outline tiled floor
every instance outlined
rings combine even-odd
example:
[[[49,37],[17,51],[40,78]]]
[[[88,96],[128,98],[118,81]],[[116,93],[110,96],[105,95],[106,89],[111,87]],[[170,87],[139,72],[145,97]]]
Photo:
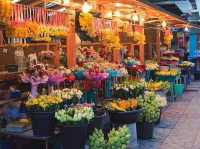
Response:
[[[138,149],[200,149],[200,82],[194,82],[189,86],[187,90],[182,97],[179,97],[174,103],[170,103],[168,107],[164,110],[162,117],[161,123],[157,126],[156,125],[155,131],[154,138],[150,140],[142,141],[140,139]]]

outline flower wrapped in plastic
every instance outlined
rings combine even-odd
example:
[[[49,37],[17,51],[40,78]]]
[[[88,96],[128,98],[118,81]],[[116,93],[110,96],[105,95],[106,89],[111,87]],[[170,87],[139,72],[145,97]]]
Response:
[[[32,97],[36,97],[38,95],[37,88],[38,90],[38,85],[40,84],[44,84],[48,82],[49,77],[46,68],[45,70],[45,66],[42,64],[38,64],[33,66],[32,66],[25,72],[21,75],[21,80],[25,83],[30,83],[31,85],[31,93]]]

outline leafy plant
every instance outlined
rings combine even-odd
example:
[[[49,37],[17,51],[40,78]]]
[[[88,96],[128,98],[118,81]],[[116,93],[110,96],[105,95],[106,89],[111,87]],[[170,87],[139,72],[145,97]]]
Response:
[[[127,126],[122,126],[124,127],[120,127],[117,131],[116,129],[112,129],[111,131],[108,135],[108,140],[106,141],[103,134],[102,130],[97,130],[96,128],[94,132],[89,138],[89,149],[126,149],[128,144],[130,140],[130,134],[129,130]]]
[[[159,119],[160,111],[160,106],[157,100],[156,101],[156,97],[155,93],[151,92],[147,92],[144,97],[140,96],[139,98],[138,96],[138,107],[143,109],[143,111],[140,115],[139,118],[139,122],[144,122],[151,123],[155,122]]]
[[[92,149],[106,149],[106,142],[104,138],[104,134],[103,134],[102,130],[95,129],[93,133],[89,138],[89,148]]]

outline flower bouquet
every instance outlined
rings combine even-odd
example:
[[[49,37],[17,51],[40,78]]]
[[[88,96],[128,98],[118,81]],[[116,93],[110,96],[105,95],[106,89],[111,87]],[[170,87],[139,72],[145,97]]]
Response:
[[[116,98],[120,98],[124,99],[133,98],[143,94],[144,92],[144,83],[140,81],[133,81],[129,80],[131,81],[124,81],[120,83],[114,84],[113,89],[114,95]]]
[[[118,130],[114,129],[111,130],[108,135],[108,140],[105,140],[104,135],[102,131],[103,130],[99,130],[95,129],[95,130],[91,136],[89,138],[89,148],[92,149],[126,149],[130,141],[130,139],[131,135],[129,130],[127,126],[122,126],[124,127],[120,127]]]
[[[137,121],[139,114],[141,111],[141,109],[137,109],[137,100],[135,99],[129,99],[127,100],[114,100],[105,104],[105,108],[108,110],[110,118],[113,123],[120,124],[128,124],[135,123]]]
[[[145,84],[145,89],[150,91],[154,91],[169,90],[170,88],[170,83],[167,81],[157,81],[155,82],[151,81],[146,83]]]
[[[54,112],[59,109],[62,103],[63,102],[61,98],[57,96],[48,96],[44,95],[46,96],[41,96],[37,98],[30,99],[26,102],[26,106],[29,114],[31,118],[32,124],[33,134],[36,136],[45,137],[50,136],[54,134],[54,128],[55,124],[54,117]]]
[[[129,57],[127,57],[127,58],[123,60],[123,62],[126,66],[131,67],[135,66],[136,65],[140,65],[140,62],[133,58]]]
[[[83,94],[82,91],[79,90],[75,88],[72,88],[68,89],[70,88],[66,88],[62,90],[56,90],[51,93],[51,95],[55,95],[58,96],[63,99],[64,106],[65,104],[70,105],[79,103],[81,98]]]
[[[52,85],[58,85],[63,82],[64,82],[65,78],[63,73],[61,73],[63,72],[58,69],[53,69],[48,71],[49,73],[49,84]]]
[[[84,73],[85,75],[85,69],[81,67],[79,67],[77,68],[73,71],[74,75],[75,76],[77,80],[83,80],[85,77]]]
[[[178,65],[180,66],[178,67],[183,68],[194,67],[195,64],[191,62],[187,61],[184,61]]]
[[[45,68],[46,67],[42,64],[36,64],[38,65],[34,65],[27,69],[26,72],[24,72],[21,76],[21,80],[25,83],[30,83],[31,85],[31,93],[32,97],[36,97],[38,95],[37,88],[38,90],[38,85],[47,83],[49,78],[47,71]]]
[[[149,139],[153,137],[154,123],[159,119],[160,113],[160,106],[157,100],[156,101],[156,97],[155,93],[151,92],[146,92],[144,97],[140,96],[137,100],[138,100],[138,107],[143,109],[143,111],[139,116],[139,122],[137,123],[137,127],[138,137],[142,139]]]
[[[146,70],[158,70],[159,68],[159,66],[157,62],[151,61],[146,61],[145,68],[146,66]]]
[[[63,133],[63,148],[66,149],[70,149],[68,148],[75,149],[80,149],[84,148],[87,136],[87,125],[94,117],[94,113],[92,107],[90,107],[82,105],[80,105],[66,109],[60,110],[55,113],[55,117],[58,122],[60,125],[61,130]]]

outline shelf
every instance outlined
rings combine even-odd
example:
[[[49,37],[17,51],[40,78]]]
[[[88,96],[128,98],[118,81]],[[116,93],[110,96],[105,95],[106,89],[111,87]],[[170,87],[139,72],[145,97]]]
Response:
[[[30,47],[39,46],[57,46],[60,44],[56,43],[29,43],[25,44],[10,44],[0,45],[0,48],[11,47],[29,47],[32,46]]]

